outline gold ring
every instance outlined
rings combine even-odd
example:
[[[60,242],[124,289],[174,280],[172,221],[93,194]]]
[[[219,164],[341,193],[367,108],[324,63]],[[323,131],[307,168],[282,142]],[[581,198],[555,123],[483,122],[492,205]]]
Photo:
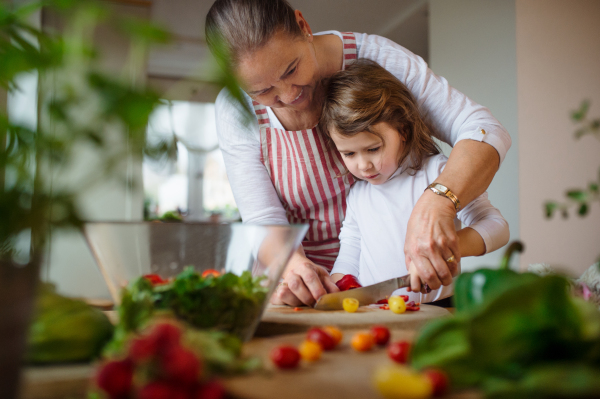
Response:
[[[279,289],[279,288],[283,286],[287,286],[287,282],[283,282],[279,283],[277,288]]]
[[[453,254],[452,256],[447,259],[446,262],[449,263],[455,262],[455,258]]]

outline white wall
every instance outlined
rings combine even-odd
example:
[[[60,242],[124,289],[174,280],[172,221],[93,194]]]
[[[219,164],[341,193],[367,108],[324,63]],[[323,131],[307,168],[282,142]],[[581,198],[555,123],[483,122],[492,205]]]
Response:
[[[577,108],[583,99],[591,100],[590,116],[600,118],[600,2],[596,0],[516,0],[517,57],[519,118],[518,125],[520,140],[519,156],[520,168],[520,185],[521,235],[528,249],[523,256],[523,263],[545,262],[560,265],[574,275],[578,275],[600,255],[600,207],[596,202],[587,218],[583,219],[572,215],[567,221],[557,216],[552,221],[544,218],[542,204],[547,200],[563,200],[565,189],[586,187],[589,181],[598,179],[600,163],[600,142],[591,136],[576,141],[573,136],[574,127],[569,118],[570,111]]]
[[[488,190],[490,201],[498,208],[509,223],[512,241],[519,238],[519,160],[518,156],[519,136],[517,129],[517,82],[516,61],[515,2],[511,0],[430,0],[430,66],[435,73],[446,78],[451,85],[477,102],[489,108],[494,116],[501,122],[510,133],[513,144]],[[463,271],[482,266],[496,266],[503,252],[503,248],[491,254],[476,258],[465,258],[462,262]],[[517,264],[518,260],[514,260],[513,265]]]

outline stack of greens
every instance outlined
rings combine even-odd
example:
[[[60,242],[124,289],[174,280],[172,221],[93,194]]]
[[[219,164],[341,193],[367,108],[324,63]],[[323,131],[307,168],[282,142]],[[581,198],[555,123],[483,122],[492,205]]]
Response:
[[[507,259],[499,270],[484,269],[461,275],[455,283],[456,317],[437,320],[422,329],[412,351],[412,366],[419,369],[431,367],[443,369],[448,373],[455,388],[478,387],[490,398],[565,398],[596,397],[600,396],[600,313],[593,305],[570,295],[569,281],[559,276],[539,276],[529,273],[519,274],[508,269]],[[512,251],[521,245],[514,243]]]

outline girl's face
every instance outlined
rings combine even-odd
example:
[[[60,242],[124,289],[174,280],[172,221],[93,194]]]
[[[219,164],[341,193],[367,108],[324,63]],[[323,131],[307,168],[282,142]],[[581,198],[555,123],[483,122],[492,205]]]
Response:
[[[299,24],[303,32],[303,36],[294,38],[283,32],[278,32],[263,46],[252,53],[242,56],[237,67],[237,72],[243,88],[250,97],[259,103],[274,108],[285,108],[297,111],[303,111],[309,108],[315,98],[315,90],[320,79],[318,64],[314,50],[312,33],[302,16],[297,10],[297,18],[300,18]]]
[[[371,127],[371,129],[382,137],[366,131],[357,134],[351,137],[346,137],[339,134],[335,131],[332,132],[331,136],[338,150],[342,155],[345,165],[354,176],[375,185],[385,183],[399,167],[399,161],[405,144],[405,140],[398,131],[387,123],[381,122]]]

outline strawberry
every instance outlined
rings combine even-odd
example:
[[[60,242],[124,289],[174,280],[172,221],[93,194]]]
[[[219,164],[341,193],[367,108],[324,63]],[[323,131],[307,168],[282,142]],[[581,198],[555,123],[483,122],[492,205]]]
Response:
[[[226,397],[226,392],[223,386],[217,381],[213,380],[206,383],[200,386],[193,397],[193,399],[222,399]]]
[[[151,332],[149,338],[156,341],[157,348],[162,351],[172,346],[175,346],[179,344],[181,339],[181,332],[180,328],[170,323],[162,323],[156,325]]]
[[[166,377],[170,380],[176,381],[187,385],[191,385],[199,380],[202,367],[201,363],[194,353],[180,346],[174,346],[165,351],[162,357],[162,367]]]
[[[132,340],[129,349],[129,357],[136,363],[142,363],[150,359],[157,354],[158,348],[158,344],[157,340],[152,337],[147,336]]]
[[[164,382],[159,381],[151,382],[140,389],[137,396],[138,399],[171,399],[172,394],[172,390],[171,386]]]
[[[96,380],[98,387],[105,391],[111,398],[126,397],[128,396],[131,390],[134,370],[133,368],[133,364],[129,359],[118,361],[111,361],[103,365],[99,371]]]

